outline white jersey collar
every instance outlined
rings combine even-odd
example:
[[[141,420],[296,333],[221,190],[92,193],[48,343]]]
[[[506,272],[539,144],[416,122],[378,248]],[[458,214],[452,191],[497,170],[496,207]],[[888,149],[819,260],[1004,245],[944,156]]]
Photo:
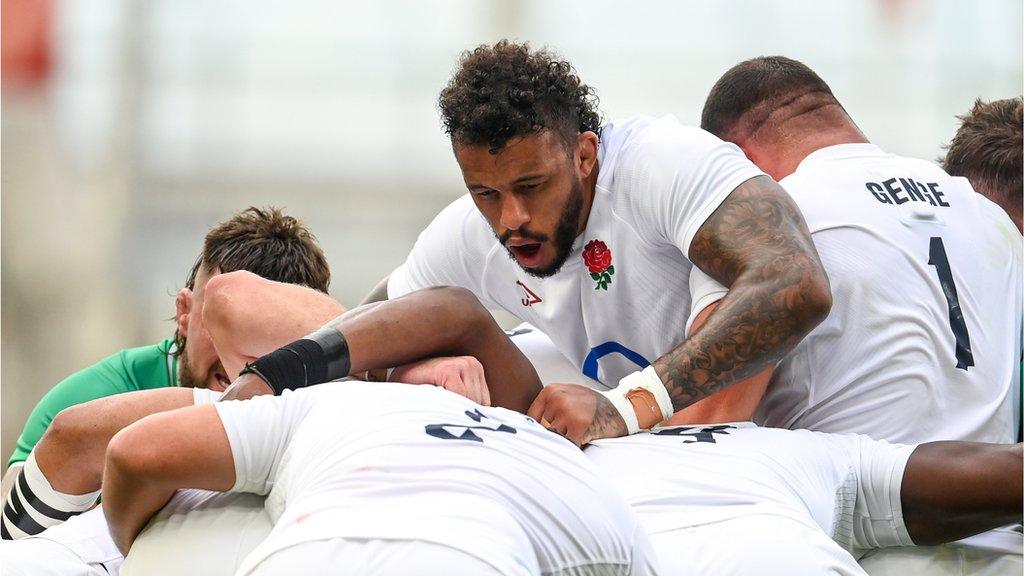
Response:
[[[805,157],[799,164],[796,170],[797,172],[806,165],[814,162],[832,160],[862,157],[883,157],[891,155],[880,149],[877,145],[870,143],[850,143],[846,144],[839,144],[818,149]]]

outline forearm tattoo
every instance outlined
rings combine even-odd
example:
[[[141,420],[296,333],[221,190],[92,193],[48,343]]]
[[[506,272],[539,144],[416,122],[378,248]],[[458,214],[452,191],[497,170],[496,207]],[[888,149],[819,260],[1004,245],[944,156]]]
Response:
[[[610,400],[600,393],[595,393],[596,398],[595,415],[584,434],[584,445],[593,439],[620,437],[628,433],[625,424],[617,410]]]
[[[831,303],[828,282],[803,218],[794,202],[784,190],[768,177],[756,177],[739,186],[699,229],[690,246],[690,259],[702,270],[728,288],[729,292],[702,328],[676,348],[654,362],[655,369],[665,383],[677,411],[733,383],[758,373],[777,362],[826,316]]]

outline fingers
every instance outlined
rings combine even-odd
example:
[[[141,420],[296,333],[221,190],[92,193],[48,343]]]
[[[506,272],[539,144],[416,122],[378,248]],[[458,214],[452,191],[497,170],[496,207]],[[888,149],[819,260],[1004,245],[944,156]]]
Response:
[[[471,392],[467,387],[465,381],[457,375],[444,377],[439,384],[440,387],[465,397],[473,401],[477,401]]]
[[[491,406],[491,399],[482,364],[476,359],[472,357],[465,357],[465,366],[462,375],[468,386],[474,393],[473,399],[480,404],[487,406]]]
[[[477,373],[476,372],[471,375],[470,380],[471,385],[475,386],[478,391],[479,400],[476,400],[481,404],[487,406],[491,406],[491,400],[489,390],[481,369],[481,371]]]
[[[567,420],[559,414],[554,414],[549,417],[544,417],[549,420],[548,430],[555,432],[565,437],[568,437],[569,428]]]
[[[491,400],[482,365],[473,357],[460,357],[458,358],[447,358],[437,365],[437,385],[445,389],[463,396],[482,405],[490,406]]]
[[[551,390],[550,388],[543,388],[530,406],[527,411],[527,416],[542,424],[545,427],[549,427],[545,424],[546,420],[543,418],[548,396]]]
[[[547,429],[560,435],[579,445],[580,440],[574,432],[579,426],[575,425],[575,417],[567,403],[569,399],[568,390],[557,384],[544,388],[528,409],[527,414]]]

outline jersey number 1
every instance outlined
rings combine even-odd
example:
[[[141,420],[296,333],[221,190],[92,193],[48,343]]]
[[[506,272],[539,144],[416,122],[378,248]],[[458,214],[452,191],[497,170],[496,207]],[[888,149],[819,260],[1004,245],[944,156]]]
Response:
[[[955,355],[957,362],[956,367],[965,371],[974,364],[969,335],[958,297],[944,245],[941,237],[932,237],[930,241],[929,258],[928,264],[935,267],[948,306],[950,327],[955,338]]]

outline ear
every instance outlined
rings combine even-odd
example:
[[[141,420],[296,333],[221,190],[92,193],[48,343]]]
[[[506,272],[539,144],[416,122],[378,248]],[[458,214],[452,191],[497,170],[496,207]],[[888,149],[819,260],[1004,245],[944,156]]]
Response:
[[[587,178],[591,173],[596,165],[599,141],[598,136],[593,132],[587,131],[580,134],[577,139],[577,166],[581,179]]]
[[[748,159],[760,169],[770,175],[773,168],[771,164],[771,158],[762,153],[762,148],[751,143],[751,139],[737,141],[733,140],[732,142],[737,145]]]
[[[760,165],[765,160],[765,156],[762,151],[763,147],[754,143],[754,139],[749,137],[739,137],[735,130],[724,135],[722,139],[726,142],[731,143],[739,147],[746,157],[757,166],[763,170],[766,169]]]
[[[187,333],[190,314],[193,302],[192,297],[192,291],[187,288],[183,288],[178,293],[176,299],[176,320],[178,335],[184,335]]]

